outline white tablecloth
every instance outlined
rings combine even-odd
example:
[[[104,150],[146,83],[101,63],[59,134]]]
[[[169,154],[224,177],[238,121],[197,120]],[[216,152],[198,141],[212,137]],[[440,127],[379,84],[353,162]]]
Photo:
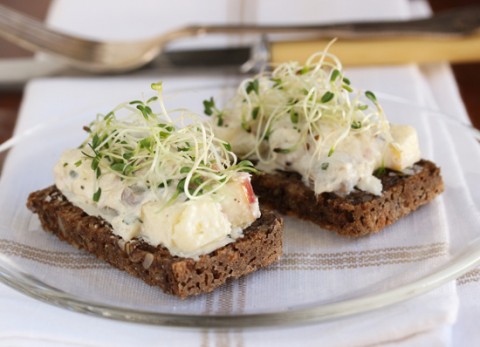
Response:
[[[389,308],[335,322],[312,326],[221,332],[203,330],[168,328],[125,323],[83,315],[36,301],[0,284],[0,346],[130,346],[134,345],[227,346],[288,346],[294,344],[305,346],[327,345],[332,346],[394,345],[411,346],[456,346],[480,343],[480,336],[474,324],[480,315],[480,308],[474,299],[480,288],[480,271],[476,270],[428,294]],[[79,2],[59,0],[54,3],[49,19],[53,27],[101,38],[141,38],[146,33],[161,32],[178,24],[178,16],[159,16],[158,21],[154,20],[153,12],[163,8],[170,13],[180,13],[184,22],[209,22],[257,20],[270,23],[303,20],[307,22],[327,20],[367,19],[402,19],[425,14],[428,10],[422,2],[368,0],[358,1],[311,1],[297,2],[265,0],[228,2],[211,0],[208,7],[187,5],[188,1],[178,1],[167,8],[152,1],[134,2],[101,0],[90,8]],[[106,88],[118,99],[122,94],[126,99],[144,89],[152,79],[119,77],[96,79],[46,79],[35,81],[28,86],[16,131],[18,133],[48,119],[54,119],[75,108],[80,111],[94,104],[111,105],[105,93]],[[349,69],[349,75],[363,87],[411,99],[433,108],[438,108],[462,121],[468,120],[451,72],[445,64],[421,67],[413,66]],[[186,40],[177,46],[212,45],[213,41],[206,39],[199,43]],[[447,236],[444,242],[456,247],[456,238]],[[216,39],[215,43],[236,43],[235,39]],[[480,192],[473,192],[473,198],[479,207]],[[468,159],[468,154],[462,149],[461,153]],[[464,179],[474,180],[477,176]]]

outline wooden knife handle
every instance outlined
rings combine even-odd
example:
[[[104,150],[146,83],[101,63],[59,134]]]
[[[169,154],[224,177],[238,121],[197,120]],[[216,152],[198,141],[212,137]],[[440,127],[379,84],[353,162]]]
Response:
[[[331,47],[329,51],[337,56],[343,64],[351,66],[360,65],[375,65],[421,63],[428,63],[446,61],[454,63],[480,61],[480,33],[471,35],[457,36],[407,37],[347,39],[337,40]],[[324,50],[329,41],[323,40],[299,41],[278,41],[270,43],[271,62],[273,65],[288,61],[297,61],[304,63],[312,53]]]

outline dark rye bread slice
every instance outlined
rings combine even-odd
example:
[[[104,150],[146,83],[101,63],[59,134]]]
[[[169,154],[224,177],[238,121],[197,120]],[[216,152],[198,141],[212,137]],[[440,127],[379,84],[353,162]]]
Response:
[[[271,211],[262,209],[262,216],[244,231],[243,237],[196,260],[171,255],[167,249],[161,246],[155,247],[137,239],[127,242],[112,233],[111,226],[101,218],[90,216],[69,202],[54,185],[45,189],[30,194],[27,205],[30,210],[38,214],[43,228],[77,248],[86,250],[116,267],[140,278],[150,285],[159,286],[164,292],[184,298],[193,295],[210,292],[224,283],[230,278],[237,278],[257,270],[278,260],[282,253],[282,238],[283,222],[277,214]]]
[[[259,198],[261,204],[275,209],[282,213],[310,221],[324,228],[345,236],[356,237],[375,233],[432,200],[443,191],[444,187],[439,168],[433,162],[422,160],[414,164],[412,176],[388,170],[380,176],[383,186],[382,196],[377,196],[361,191],[355,191],[344,197],[339,196],[333,193],[324,193],[317,195],[303,183],[301,177],[298,173],[286,172],[281,171],[274,174],[253,175],[252,180],[252,185]]]

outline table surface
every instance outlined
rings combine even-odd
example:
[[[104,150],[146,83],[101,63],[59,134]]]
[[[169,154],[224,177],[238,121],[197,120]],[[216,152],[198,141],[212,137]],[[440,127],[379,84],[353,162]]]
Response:
[[[475,127],[480,128],[480,82],[480,62],[476,63],[462,64],[451,65],[453,70],[464,102],[470,117]],[[22,91],[0,91],[0,144],[9,138],[12,134],[23,95]],[[41,19],[45,18],[46,13],[51,0],[0,0],[0,3]],[[32,54],[0,39],[0,59],[6,58],[30,56]],[[454,2],[447,0],[429,0],[432,7],[435,12],[460,6],[477,4],[478,0],[458,0]],[[0,154],[0,173],[1,170],[5,153]]]

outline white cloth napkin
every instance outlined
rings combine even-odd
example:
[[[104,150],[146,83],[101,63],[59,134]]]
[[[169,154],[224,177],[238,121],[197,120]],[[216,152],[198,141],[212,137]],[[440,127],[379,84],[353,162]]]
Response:
[[[457,299],[455,283],[451,283],[421,297],[379,311],[321,325],[241,331],[221,332],[165,328],[123,323],[78,314],[41,303],[21,295],[5,286],[0,286],[0,345],[56,345],[116,346],[145,344],[154,345],[169,344],[211,346],[279,346],[300,342],[306,346],[320,343],[331,346],[358,346],[384,343],[412,345],[421,345],[427,341],[432,345],[448,345],[450,337],[448,326],[455,321],[457,312]],[[412,237],[394,225],[387,234],[381,234],[373,238],[348,244],[343,240],[326,233],[318,234],[311,226],[287,219],[286,228],[302,227],[306,230],[292,242],[293,234],[287,234],[286,260],[273,268],[288,268],[289,261],[305,262],[305,259],[295,259],[295,254],[306,245],[320,242],[325,253],[329,253],[336,264],[365,266],[364,271],[339,269],[328,271],[328,262],[317,262],[314,266],[324,266],[325,276],[319,282],[319,295],[331,295],[330,289],[342,290],[345,278],[349,279],[348,286],[356,288],[375,280],[375,271],[392,271],[392,282],[402,269],[398,263],[380,267],[381,263],[398,257],[403,261],[418,261],[422,267],[440,265],[448,256],[448,248],[451,243],[451,226],[466,221],[442,219],[445,203],[441,197],[427,210],[419,210],[411,223],[424,223],[425,229],[437,229],[435,233]],[[16,133],[48,120],[99,107],[109,107],[120,101],[127,100],[146,90],[152,78],[106,78],[102,79],[58,79],[40,80],[29,84]],[[119,9],[111,10],[107,27],[105,16],[100,14],[112,3],[105,0],[96,2],[96,25],[87,25],[76,21],[83,8],[77,2],[57,1],[49,20],[57,26],[71,30],[108,38],[115,34],[139,37],[142,33],[162,31],[153,14],[159,5],[146,0],[144,7],[136,1],[134,10],[131,4],[120,2]],[[433,106],[432,90],[424,78],[425,73],[412,66],[389,68],[376,68],[349,70],[348,75],[354,83],[365,88],[399,96],[420,104]],[[301,15],[307,21],[332,19],[369,18],[405,18],[409,16],[409,5],[404,1],[383,2],[370,0],[357,5],[345,1],[329,2],[311,2],[303,7],[275,3],[280,8],[287,9],[292,22]],[[246,2],[234,5],[217,2],[214,10],[206,11],[202,22],[226,17],[229,21],[241,12],[240,21],[256,13],[254,18],[272,22],[285,20],[268,1]],[[430,158],[441,163],[454,155],[452,146],[439,146],[443,143],[423,129],[420,134],[426,154]],[[8,180],[14,181],[15,163],[21,163],[22,157],[12,155],[4,170],[0,200],[4,209],[9,210],[4,198],[8,192]],[[267,301],[275,296],[263,288],[273,284],[262,280],[260,275],[246,281],[248,290],[247,301],[252,294],[263,295]],[[165,86],[203,85],[216,80],[198,77],[195,81],[184,79],[165,79]],[[238,309],[236,305],[245,283],[236,282],[230,288],[232,309]],[[94,287],[96,276],[119,276],[108,268],[98,270],[97,274],[81,273]],[[225,309],[225,301],[219,293],[211,304],[212,311]],[[373,250],[383,249],[384,253],[376,257],[371,254],[364,258],[359,256],[364,249]],[[18,234],[9,240],[39,247],[35,240],[18,239]],[[129,13],[131,23],[137,23],[136,16],[142,15],[140,25],[125,26],[125,13]],[[428,251],[432,256],[430,260],[422,262],[412,258]],[[60,274],[68,276],[64,270],[53,270],[44,264],[39,264],[37,270],[56,271]],[[151,296],[151,290],[135,284],[132,289]],[[291,272],[292,278],[305,276],[308,269]],[[197,18],[199,12],[189,8],[185,18]],[[353,261],[340,258],[345,251],[358,257]],[[394,244],[398,248],[391,251],[384,251],[385,246]],[[427,81],[445,72],[433,71]],[[312,11],[311,7],[320,9],[328,8],[329,13]],[[429,213],[438,213],[439,220],[431,220]],[[128,277],[120,275],[125,284],[132,284]],[[339,286],[322,286],[322,283],[339,283]],[[420,252],[414,252],[408,247],[421,247]],[[48,177],[43,177],[40,183],[49,184]],[[401,246],[407,248],[406,252],[399,252]],[[445,173],[457,175],[459,170]],[[72,271],[71,276],[78,276],[78,272]],[[97,32],[100,26],[108,29]],[[367,264],[367,258],[375,264]],[[451,85],[453,81],[443,81]],[[433,119],[426,122],[436,123]]]
[[[480,304],[477,297],[480,292],[480,268],[476,268],[457,279],[456,283],[460,304],[458,318],[452,329],[453,346],[466,346],[478,343],[480,339],[480,332],[476,323],[480,316]],[[422,69],[438,107],[461,122],[469,123],[469,119],[461,98],[455,86],[455,80],[449,66],[439,64],[426,67]],[[477,207],[477,216],[480,212],[480,176],[475,166],[478,167],[478,162],[472,161],[472,151],[476,151],[478,143],[469,146],[462,142],[452,143],[458,157],[458,166],[463,168],[464,176],[460,177],[468,181],[473,188],[470,192],[470,204]],[[470,233],[451,234],[452,247],[459,247],[463,239],[468,238],[478,237],[478,223],[474,228],[470,229]],[[462,206],[452,206],[452,215],[456,215],[460,219],[469,216],[462,212]],[[464,204],[469,203],[467,199]]]

